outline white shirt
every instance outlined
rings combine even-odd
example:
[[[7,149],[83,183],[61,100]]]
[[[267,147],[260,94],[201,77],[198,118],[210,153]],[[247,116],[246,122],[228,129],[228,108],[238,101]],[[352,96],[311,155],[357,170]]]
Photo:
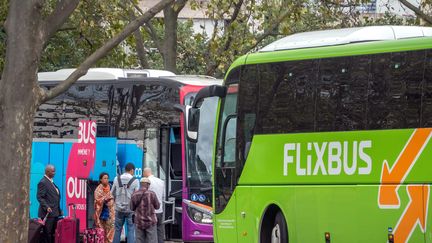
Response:
[[[165,185],[164,181],[152,175],[147,178],[151,181],[150,182],[149,190],[153,191],[155,193],[160,204],[160,205],[159,209],[155,210],[155,213],[163,213],[163,202],[165,199]]]

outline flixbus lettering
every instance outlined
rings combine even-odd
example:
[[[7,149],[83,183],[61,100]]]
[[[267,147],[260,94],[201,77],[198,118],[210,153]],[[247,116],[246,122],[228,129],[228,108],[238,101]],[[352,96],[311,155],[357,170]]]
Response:
[[[367,149],[372,148],[372,141],[367,140],[365,141],[354,141],[350,142],[346,141],[341,142],[337,141],[325,142],[293,143],[288,143],[284,145],[284,160],[283,173],[285,177],[294,170],[297,176],[333,175],[339,175],[341,174],[352,175],[356,174],[361,175],[369,175],[372,170],[372,160],[371,156],[367,154]],[[295,168],[291,165],[294,164]]]

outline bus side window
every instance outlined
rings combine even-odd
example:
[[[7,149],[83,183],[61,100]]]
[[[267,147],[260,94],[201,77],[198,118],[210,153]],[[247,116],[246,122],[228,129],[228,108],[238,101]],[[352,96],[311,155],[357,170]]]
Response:
[[[258,78],[258,71],[256,65],[249,65],[242,68],[239,89],[238,123],[237,126],[237,149],[237,155],[239,166],[238,164],[239,170],[236,174],[240,175],[243,165],[247,157],[254,133],[258,103],[258,95],[259,91]]]
[[[366,129],[367,123],[367,116],[365,116],[367,109],[368,85],[370,72],[371,60],[370,55],[364,55],[360,56],[338,58],[340,65],[335,71],[339,74],[337,76],[339,79],[339,87],[337,99],[336,119],[335,124],[335,130],[347,131],[354,130],[362,130]]]
[[[110,121],[111,121],[112,110],[113,86],[114,85],[108,85],[96,84],[94,87],[94,92],[95,102],[93,115],[92,119],[96,120],[97,123],[102,124],[111,125]]]
[[[62,121],[62,138],[76,138],[78,135],[78,128],[80,120],[88,120],[92,112],[94,105],[94,99],[93,86],[85,84],[75,84],[68,89],[64,94],[64,117]]]
[[[423,87],[422,100],[422,106],[421,123],[421,127],[432,127],[432,51],[428,50],[426,53],[425,58],[425,70],[423,84],[422,89]]]
[[[347,83],[345,81],[349,79],[347,64],[350,61],[349,58],[325,58],[320,60],[318,79],[316,85],[317,92],[316,95],[316,110],[315,114],[316,118],[316,127],[315,131],[330,131],[339,130],[337,127],[337,116],[339,111],[343,106],[340,98],[341,96],[341,87]]]
[[[386,54],[377,54],[372,56],[371,81],[369,82],[368,99],[368,129],[387,129],[410,128],[416,128],[422,125],[420,114],[426,109],[425,105],[428,102],[422,104],[422,94],[427,100],[427,91],[424,95],[421,90],[428,87],[427,80],[423,80],[425,76],[425,68],[418,68],[425,66],[425,51],[412,51],[410,52],[401,52]]]
[[[315,116],[315,86],[318,70],[318,60],[307,60],[305,61],[295,61],[280,63],[265,64],[259,65],[259,110],[257,116],[257,121],[255,131],[257,133],[279,133],[302,132],[313,131],[315,126],[314,118]]]
[[[61,132],[63,113],[63,99],[64,95],[62,94],[52,99],[47,101],[43,104],[41,104],[35,114],[34,119],[33,133],[34,137],[43,138],[61,138]],[[43,89],[49,89],[53,87],[42,86]]]
[[[113,109],[113,113],[111,119],[111,123],[115,125],[116,136],[123,139],[127,138],[128,130],[129,127],[128,116],[130,106],[131,92],[129,86],[114,86]],[[144,130],[141,130],[140,132],[142,136],[141,139],[142,141],[144,134]]]

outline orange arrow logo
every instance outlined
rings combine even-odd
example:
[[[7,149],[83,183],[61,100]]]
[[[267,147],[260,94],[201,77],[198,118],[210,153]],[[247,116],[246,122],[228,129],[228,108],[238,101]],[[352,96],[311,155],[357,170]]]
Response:
[[[394,164],[391,170],[389,169],[388,162],[384,160],[381,178],[381,185],[379,189],[378,202],[380,208],[400,208],[400,201],[399,196],[397,192],[398,188],[410,171],[430,138],[432,129],[430,128],[419,128],[421,129],[416,129],[410,138]]]
[[[395,243],[403,243],[407,242],[410,238],[412,233],[418,224],[424,234],[426,227],[427,204],[428,205],[427,199],[429,198],[429,185],[425,186],[421,185],[411,185],[407,187],[407,190],[410,198],[410,202],[401,217],[395,228],[394,235]]]

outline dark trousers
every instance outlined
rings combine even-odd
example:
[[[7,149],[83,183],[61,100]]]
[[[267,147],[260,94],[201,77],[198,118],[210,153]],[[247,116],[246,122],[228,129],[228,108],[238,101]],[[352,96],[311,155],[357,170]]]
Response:
[[[165,225],[163,223],[163,213],[156,213],[157,219],[157,235],[158,243],[164,243],[165,234],[165,230],[164,229]]]
[[[48,217],[45,223],[46,230],[48,239],[47,240],[48,243],[54,243],[55,241],[55,232],[57,225],[58,218],[56,217]]]
[[[156,243],[157,241],[157,232],[156,225],[153,225],[146,229],[141,229],[137,227],[136,226],[135,233],[136,239],[136,243]]]

